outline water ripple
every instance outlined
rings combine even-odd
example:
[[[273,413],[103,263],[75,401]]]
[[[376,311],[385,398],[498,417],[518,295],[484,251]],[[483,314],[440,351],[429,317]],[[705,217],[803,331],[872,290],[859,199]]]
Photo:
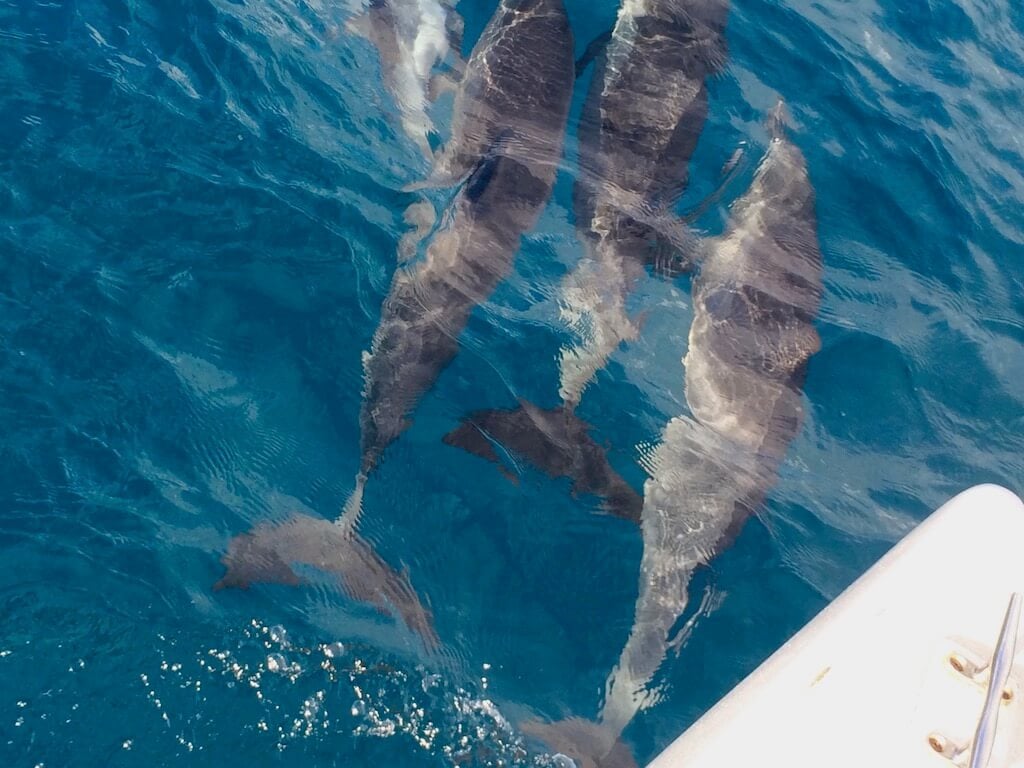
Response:
[[[332,519],[346,500],[359,459],[362,364],[395,270],[411,183],[429,172],[419,151],[406,140],[372,46],[345,30],[358,4],[295,0],[81,0],[71,5],[0,1],[0,432],[0,605],[7,620],[0,631],[0,757],[5,763],[90,766],[220,762],[302,764],[555,764],[516,734],[518,723],[540,714],[592,716],[632,620],[641,540],[635,527],[597,514],[601,506],[518,461],[513,485],[490,465],[439,442],[467,412],[528,401],[554,405],[558,353],[571,337],[559,314],[562,284],[580,256],[571,188],[579,176],[577,122],[589,73],[580,82],[554,197],[517,256],[514,272],[471,317],[456,357],[421,401],[409,431],[389,449],[366,492],[361,532],[411,583],[433,613],[444,647],[431,657],[396,623],[361,605],[321,573],[304,589],[262,584],[244,592],[211,592],[229,538],[296,512]],[[710,110],[680,210],[693,210],[720,183],[723,164],[741,146],[748,160],[698,222],[701,234],[718,234],[768,140],[763,115],[783,95],[816,190],[827,289],[817,323],[823,349],[808,364],[805,423],[759,516],[701,578],[699,621],[658,678],[665,695],[626,735],[641,759],[658,750],[936,506],[966,485],[993,480],[1020,489],[1024,466],[1024,142],[1021,136],[1024,21],[1018,4],[991,0],[732,3],[728,68],[710,84]],[[616,467],[639,491],[646,459],[668,418],[687,411],[683,368],[692,314],[688,279],[651,278],[638,287],[628,312],[648,318],[638,339],[616,351],[579,408]],[[567,0],[580,49],[615,16],[615,0]],[[495,4],[462,0],[468,50]],[[431,114],[442,135],[450,131],[450,98]],[[429,192],[441,221],[455,188]]]

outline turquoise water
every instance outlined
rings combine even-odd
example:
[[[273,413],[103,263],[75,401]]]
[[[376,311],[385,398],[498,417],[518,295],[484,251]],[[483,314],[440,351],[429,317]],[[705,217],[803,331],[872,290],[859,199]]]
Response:
[[[459,355],[416,409],[414,426],[389,450],[365,497],[364,532],[389,562],[403,565],[435,615],[444,651],[428,655],[409,632],[326,586],[213,592],[228,539],[255,524],[299,511],[333,517],[347,496],[357,467],[361,368],[393,270],[409,183],[427,171],[414,146],[401,135],[372,48],[344,32],[345,5],[281,0],[0,0],[0,736],[0,761],[9,766],[210,765],[547,765],[542,747],[518,735],[517,724],[531,717],[593,716],[632,619],[641,542],[634,526],[592,514],[599,504],[524,466],[515,486],[486,464],[439,442],[466,412],[525,399],[555,405],[557,353],[567,334],[558,318],[557,287],[580,253],[571,215],[572,163],[568,160],[546,213],[519,253],[515,274],[472,317]],[[1024,13],[1018,3],[961,0],[826,2],[737,0],[729,18],[730,63],[711,86],[711,109],[682,208],[693,207],[716,186],[723,162],[745,145],[743,172],[697,225],[715,234],[748,181],[767,137],[761,121],[779,94],[786,98],[816,191],[827,290],[817,326],[824,342],[807,378],[808,417],[761,514],[694,585],[704,602],[693,633],[660,672],[661,701],[634,721],[625,737],[640,761],[653,756],[936,506],[968,485],[991,480],[1021,491],[1024,474]],[[650,278],[633,301],[649,315],[641,337],[618,352],[580,408],[622,473],[640,489],[637,445],[656,441],[666,419],[685,410],[681,364],[690,317],[688,281]],[[613,0],[567,0],[579,50],[615,19]],[[468,50],[496,3],[462,0]],[[568,141],[569,159],[584,88],[578,88]]]

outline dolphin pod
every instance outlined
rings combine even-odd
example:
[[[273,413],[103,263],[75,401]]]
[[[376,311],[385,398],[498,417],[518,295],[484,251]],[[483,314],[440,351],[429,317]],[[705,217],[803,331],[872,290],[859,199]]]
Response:
[[[448,225],[436,233],[421,260],[396,270],[369,353],[363,355],[365,386],[360,413],[361,459],[354,490],[337,522],[297,514],[282,524],[264,524],[232,540],[222,561],[228,570],[217,587],[244,587],[258,580],[300,584],[292,564],[306,564],[335,575],[350,595],[397,614],[431,646],[436,644],[430,612],[420,604],[406,577],[384,562],[357,532],[365,483],[386,449],[407,427],[409,413],[458,351],[458,338],[475,306],[486,299],[509,273],[522,235],[534,225],[551,192],[561,152],[574,76],[573,41],[562,0],[502,0],[469,58],[455,101],[451,140],[437,159],[433,182],[461,185],[446,217]]]
[[[608,463],[605,453],[588,434],[589,426],[574,413],[584,391],[622,342],[637,337],[637,324],[626,312],[626,301],[648,266],[665,269],[664,256],[682,229],[678,220],[668,212],[687,185],[688,165],[707,116],[707,78],[719,70],[726,58],[725,25],[728,8],[726,0],[632,0],[623,4],[603,55],[599,55],[579,126],[579,172],[574,189],[575,224],[586,253],[563,287],[562,314],[577,336],[577,343],[562,348],[559,359],[561,406],[545,411],[523,402],[515,411],[486,411],[469,415],[444,441],[496,462],[492,441],[498,442],[553,476],[570,476],[576,491],[601,496],[609,513],[638,521],[643,500]]]
[[[562,315],[577,338],[559,354],[559,406],[546,410],[523,400],[515,410],[471,413],[444,441],[500,465],[496,443],[527,459],[550,475],[572,479],[575,491],[601,496],[609,512],[639,523],[643,544],[638,593],[630,634],[609,676],[597,719],[523,723],[522,729],[587,768],[622,768],[636,764],[621,736],[634,717],[658,698],[653,685],[686,608],[692,574],[723,550],[762,504],[803,421],[803,386],[808,360],[821,346],[814,324],[824,288],[813,191],[804,156],[789,136],[782,102],[768,119],[771,141],[749,187],[733,205],[724,234],[700,240],[672,210],[688,181],[688,166],[708,113],[707,81],[725,65],[728,0],[624,0],[607,44],[591,46],[582,63],[598,52],[579,130],[579,169],[572,197],[582,258],[563,286]],[[469,315],[510,272],[522,235],[534,226],[551,193],[561,153],[574,77],[572,36],[562,0],[502,0],[467,62],[453,105],[451,135],[422,186],[453,186],[458,190],[422,257],[396,270],[364,368],[365,387],[360,410],[361,458],[353,492],[338,521],[300,515],[235,536],[222,560],[228,569],[217,587],[244,586],[256,581],[302,582],[292,566],[306,564],[337,577],[350,596],[394,613],[430,647],[438,645],[432,618],[407,579],[382,560],[358,533],[364,486],[390,444],[406,429],[411,411],[456,354]],[[628,297],[649,269],[670,274],[692,271],[693,318],[683,367],[688,413],[671,417],[644,463],[649,475],[640,494],[619,475],[575,412],[587,387],[621,343],[639,335],[638,322],[625,311]],[[439,6],[451,12],[452,0],[370,0],[368,33],[385,59],[390,40],[417,39],[409,18],[435,18]],[[423,57],[384,77],[420,82],[444,54],[429,46]],[[437,216],[421,202],[410,207],[405,219],[422,226],[398,245],[406,257]],[[430,132],[421,101],[402,120],[412,137]]]
[[[618,738],[637,712],[657,696],[648,689],[673,640],[671,633],[687,605],[688,586],[694,570],[708,563],[736,534],[744,522],[755,513],[774,484],[778,468],[803,419],[802,387],[808,360],[821,346],[814,325],[823,289],[813,192],[802,153],[786,136],[781,102],[770,120],[772,140],[748,191],[734,204],[725,234],[704,242],[692,288],[694,313],[684,365],[686,397],[692,417],[678,416],[669,421],[649,461],[650,477],[645,483],[641,525],[643,544],[639,590],[631,633],[606,684],[605,698],[597,723],[574,719],[549,725],[527,724],[526,730],[587,766],[631,766],[632,760]]]

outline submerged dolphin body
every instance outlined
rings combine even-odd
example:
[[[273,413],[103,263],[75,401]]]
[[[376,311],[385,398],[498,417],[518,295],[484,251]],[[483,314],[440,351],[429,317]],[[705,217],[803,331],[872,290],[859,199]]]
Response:
[[[408,627],[418,633],[429,647],[436,647],[437,641],[430,613],[424,608],[406,578],[398,574],[374,552],[371,546],[346,525],[340,525],[333,521],[297,514],[282,524],[260,524],[250,532],[233,538],[224,559],[229,571],[215,588],[244,587],[255,581],[274,581],[288,585],[299,585],[303,581],[292,569],[292,563],[302,563],[338,577],[351,597],[368,603],[383,611],[397,613]]]
[[[573,83],[572,37],[562,0],[502,0],[467,65],[466,76],[456,96],[452,138],[439,159],[435,178],[464,184],[447,214],[447,226],[437,232],[420,260],[396,272],[370,352],[364,358],[366,389],[360,417],[362,432],[362,475],[371,471],[385,448],[407,427],[407,414],[457,352],[458,338],[475,306],[486,300],[510,271],[523,234],[533,227],[551,193],[559,161]]]
[[[650,458],[651,476],[645,484],[641,527],[644,546],[637,603],[631,634],[609,679],[598,724],[576,719],[550,725],[532,725],[527,730],[587,765],[624,766],[619,736],[637,712],[656,697],[649,687],[672,642],[671,632],[684,612],[691,574],[720,551],[761,504],[775,481],[779,465],[803,421],[802,389],[807,361],[821,346],[814,324],[822,293],[822,264],[816,232],[814,197],[802,152],[782,133],[781,106],[773,121],[773,139],[748,191],[734,206],[726,233],[707,242],[693,285],[694,314],[684,366],[686,395],[693,418],[674,417],[663,430],[662,440]]]
[[[403,130],[428,158],[433,155],[428,138],[435,128],[428,114],[434,68],[447,60],[458,62],[461,19],[454,10],[455,0],[369,0],[368,4],[359,1],[362,12],[348,21],[347,28],[369,40],[378,50],[384,84],[395,100],[400,113]]]
[[[602,496],[609,512],[629,519],[638,520],[642,501],[636,492],[624,492],[625,483],[587,433],[589,427],[574,414],[584,391],[622,341],[636,338],[637,326],[625,309],[628,296],[667,241],[677,247],[685,229],[668,211],[687,185],[688,164],[707,116],[706,79],[721,67],[726,57],[725,26],[728,0],[624,0],[604,54],[599,56],[579,127],[579,174],[573,194],[577,228],[587,253],[564,285],[561,314],[579,340],[559,353],[561,407],[551,410],[490,411],[471,415],[445,441],[489,459],[479,448],[493,440],[515,450],[552,476],[569,475],[577,490]]]
[[[510,271],[523,234],[533,226],[550,196],[559,160],[573,82],[572,37],[562,0],[502,0],[467,64],[465,77],[456,98],[453,136],[439,162],[444,177],[462,185],[447,214],[447,225],[436,233],[422,258],[396,272],[369,352],[363,355],[365,386],[360,412],[361,462],[353,493],[336,523],[299,515],[278,526],[265,525],[233,540],[223,561],[229,570],[220,586],[244,586],[255,581],[299,582],[290,564],[305,563],[339,576],[343,587],[354,597],[394,611],[429,640],[430,614],[419,605],[406,579],[381,560],[356,532],[364,486],[386,448],[409,426],[407,416],[458,351],[458,339],[474,307],[487,299]]]

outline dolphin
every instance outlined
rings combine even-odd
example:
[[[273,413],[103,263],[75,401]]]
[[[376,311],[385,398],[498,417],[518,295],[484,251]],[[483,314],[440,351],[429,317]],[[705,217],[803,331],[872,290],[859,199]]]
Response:
[[[295,587],[303,582],[292,568],[292,563],[300,562],[340,578],[351,597],[369,603],[383,612],[395,611],[408,627],[419,634],[431,649],[438,645],[431,614],[421,603],[404,575],[399,575],[374,552],[371,546],[348,525],[340,525],[334,521],[297,514],[281,524],[260,524],[248,533],[235,537],[230,543],[223,562],[229,567],[226,575],[215,585],[215,589],[234,587],[246,588],[253,581],[274,581]]]
[[[408,413],[458,351],[458,338],[475,306],[486,300],[510,271],[523,234],[534,226],[551,193],[560,158],[573,82],[572,36],[562,0],[502,0],[467,63],[466,74],[455,99],[452,138],[439,157],[433,183],[463,183],[446,216],[447,225],[435,234],[423,257],[395,274],[370,351],[364,355],[365,389],[360,418],[362,433],[360,478],[372,471],[385,448],[406,428]]]
[[[647,268],[668,250],[689,250],[690,240],[679,220],[668,213],[688,183],[688,164],[706,119],[708,107],[706,80],[723,66],[726,56],[725,24],[728,13],[728,0],[624,0],[603,54],[596,56],[595,70],[579,126],[579,175],[573,191],[578,233],[586,253],[563,287],[561,315],[578,340],[562,349],[559,356],[560,406],[546,412],[536,408],[473,413],[444,440],[489,460],[491,440],[512,448],[552,476],[571,476],[575,490],[602,496],[609,513],[638,521],[642,500],[610,465],[588,434],[589,427],[575,413],[584,391],[622,342],[637,337],[637,322],[626,312],[626,301]],[[581,62],[601,48],[592,43]]]
[[[400,113],[403,130],[427,158],[431,158],[433,153],[428,137],[436,131],[428,113],[435,67],[447,60],[458,70],[462,66],[460,54],[462,21],[453,8],[457,0],[368,0],[356,0],[361,12],[350,18],[346,25],[348,30],[369,40],[378,50],[385,87],[392,94]]]
[[[572,36],[562,0],[502,0],[468,61],[465,76],[456,99],[452,139],[439,159],[446,177],[461,185],[445,217],[447,224],[436,232],[421,258],[396,270],[369,352],[363,356],[365,386],[360,410],[361,458],[353,492],[336,523],[299,515],[280,526],[260,526],[231,543],[223,561],[229,571],[220,586],[245,586],[254,581],[299,582],[289,565],[299,562],[336,574],[350,595],[396,611],[410,627],[427,637],[428,611],[408,603],[416,595],[405,578],[379,559],[357,532],[365,485],[385,450],[408,426],[408,415],[459,350],[458,339],[474,307],[487,299],[510,271],[523,234],[534,226],[552,191],[561,152],[573,82]]]
[[[643,547],[638,593],[632,630],[606,685],[604,701],[597,723],[574,719],[548,725],[528,724],[526,730],[588,766],[619,766],[632,764],[619,738],[636,713],[656,700],[657,693],[648,689],[673,642],[672,632],[684,612],[691,575],[724,548],[762,504],[791,442],[801,429],[803,414],[802,388],[808,360],[821,346],[814,324],[822,294],[822,263],[816,231],[814,195],[803,154],[785,134],[781,103],[770,120],[772,140],[748,191],[734,204],[725,233],[706,242],[692,285],[694,313],[684,365],[686,397],[693,417],[677,416],[665,426],[660,443],[649,458],[650,477],[645,483],[641,524]]]

